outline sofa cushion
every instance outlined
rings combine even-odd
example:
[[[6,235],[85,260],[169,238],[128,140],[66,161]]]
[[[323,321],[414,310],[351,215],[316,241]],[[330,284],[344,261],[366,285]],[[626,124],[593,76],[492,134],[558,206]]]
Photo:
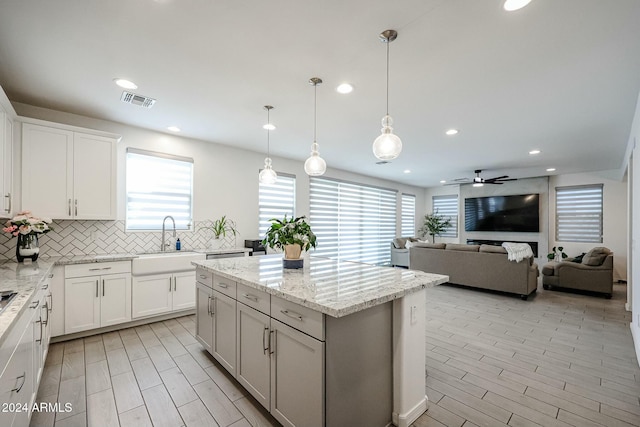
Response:
[[[449,243],[445,245],[447,250],[469,251],[474,252],[478,252],[480,247],[480,245],[476,245],[458,244]]]
[[[611,252],[608,248],[604,247],[595,247],[585,254],[582,261],[582,264],[592,266],[600,266]]]
[[[481,246],[480,244],[479,252],[497,253],[502,254],[507,254],[507,253],[506,249],[500,246],[482,244]]]
[[[417,242],[412,245],[414,247],[430,248],[435,249],[445,249],[446,245],[445,243],[433,243],[421,242]]]
[[[406,240],[405,238],[394,238],[392,242],[394,247],[397,249],[403,249],[405,248]]]
[[[555,267],[554,269],[555,265],[554,263],[546,263],[542,268],[542,274],[546,276],[552,276],[554,275]]]

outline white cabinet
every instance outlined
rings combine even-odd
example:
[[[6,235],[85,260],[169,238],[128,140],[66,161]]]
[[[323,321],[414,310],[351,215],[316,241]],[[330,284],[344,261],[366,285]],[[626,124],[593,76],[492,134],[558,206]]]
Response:
[[[68,334],[126,322],[131,320],[131,287],[130,262],[122,262],[69,265],[65,267],[64,306],[64,333]]]
[[[50,294],[49,298],[50,320],[49,319],[51,335],[53,337],[64,335],[64,320],[65,316],[64,309],[64,289],[65,285],[64,266],[54,266],[53,272],[50,278]]]
[[[0,196],[2,197],[0,217],[11,217],[13,212],[13,190],[12,186],[13,178],[13,122],[10,116],[0,107],[0,152],[2,156],[0,160]]]
[[[24,123],[22,131],[22,206],[41,215],[57,219],[116,219],[116,148],[117,138],[113,136],[95,135],[88,132],[75,131],[67,127],[58,127],[54,124],[46,125],[30,123]]]
[[[195,307],[196,291],[196,284],[195,271],[188,271],[186,272],[178,272],[171,274],[165,274],[134,276],[132,287],[132,317],[137,318],[146,317],[180,310],[191,309]]]

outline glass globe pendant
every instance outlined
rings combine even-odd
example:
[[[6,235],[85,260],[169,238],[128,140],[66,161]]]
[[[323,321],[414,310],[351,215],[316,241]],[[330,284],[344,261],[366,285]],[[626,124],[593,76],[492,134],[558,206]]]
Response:
[[[264,165],[263,169],[259,172],[259,182],[263,184],[269,185],[274,184],[277,180],[277,176],[276,172],[272,168],[272,161],[270,157],[270,130],[275,128],[270,121],[270,110],[275,107],[268,105],[263,107],[267,111],[268,119],[267,123],[264,127],[267,131],[267,157],[265,158]]]
[[[310,84],[314,86],[314,141],[311,148],[311,156],[305,161],[304,168],[305,172],[310,176],[322,176],[326,171],[326,162],[320,156],[316,140],[317,118],[317,85],[322,84],[322,79],[314,77],[309,80]]]
[[[402,150],[402,143],[400,138],[393,133],[393,120],[388,112],[389,96],[389,44],[397,38],[397,32],[394,30],[386,30],[379,36],[381,41],[387,44],[387,57],[386,90],[386,114],[382,120],[382,124],[381,135],[377,137],[374,141],[372,149],[374,154],[378,159],[387,161],[392,160],[398,157]]]

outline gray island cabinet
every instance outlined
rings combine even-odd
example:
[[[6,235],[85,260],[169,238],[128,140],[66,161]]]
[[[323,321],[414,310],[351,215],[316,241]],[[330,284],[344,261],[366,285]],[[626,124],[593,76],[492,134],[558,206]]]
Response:
[[[280,254],[267,256],[194,261],[197,268],[197,317],[196,338],[231,375],[284,426],[385,426],[392,423],[400,427],[408,426],[428,408],[425,390],[425,290],[448,280],[447,276],[307,256],[302,270],[284,270]]]

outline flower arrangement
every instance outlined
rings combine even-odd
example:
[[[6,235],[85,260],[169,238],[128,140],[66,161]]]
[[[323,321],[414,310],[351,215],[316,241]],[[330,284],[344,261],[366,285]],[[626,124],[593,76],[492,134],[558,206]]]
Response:
[[[273,248],[282,249],[289,245],[299,245],[303,251],[308,251],[311,247],[316,248],[316,236],[312,231],[310,226],[305,220],[305,216],[287,219],[287,215],[281,220],[275,218],[271,219],[271,226],[267,231],[265,237],[262,242],[263,245]]]
[[[11,234],[11,237],[16,237],[20,235],[30,235],[45,234],[52,230],[51,224],[52,220],[48,218],[41,218],[33,216],[30,211],[23,211],[18,213],[15,217],[7,221],[4,228],[2,230],[7,233]]]

